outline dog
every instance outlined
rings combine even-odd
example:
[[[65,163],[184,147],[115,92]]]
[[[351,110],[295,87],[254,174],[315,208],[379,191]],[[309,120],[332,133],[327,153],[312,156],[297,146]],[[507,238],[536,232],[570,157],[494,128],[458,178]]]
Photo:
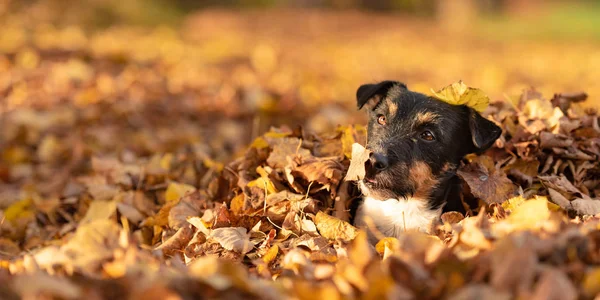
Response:
[[[404,232],[413,230],[430,233],[444,211],[465,211],[460,198],[462,187],[456,172],[463,157],[471,153],[481,153],[491,147],[502,132],[501,128],[491,121],[483,117],[475,110],[464,105],[453,105],[417,92],[410,91],[405,84],[397,81],[385,81],[375,84],[366,84],[359,87],[356,93],[358,109],[368,108],[367,148],[371,153],[365,165],[365,177],[357,183],[363,195],[362,201],[357,208],[354,222],[358,227],[367,229],[371,242],[376,242],[382,236],[399,238]]]

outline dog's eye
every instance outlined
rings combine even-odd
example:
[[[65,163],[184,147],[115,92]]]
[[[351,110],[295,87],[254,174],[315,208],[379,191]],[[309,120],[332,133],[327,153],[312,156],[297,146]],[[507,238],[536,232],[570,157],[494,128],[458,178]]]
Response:
[[[420,135],[420,138],[426,141],[431,141],[435,140],[435,138],[433,134],[430,131],[426,130],[427,131],[423,131]]]
[[[381,125],[386,125],[386,117],[383,115],[378,115],[378,117],[377,122]]]

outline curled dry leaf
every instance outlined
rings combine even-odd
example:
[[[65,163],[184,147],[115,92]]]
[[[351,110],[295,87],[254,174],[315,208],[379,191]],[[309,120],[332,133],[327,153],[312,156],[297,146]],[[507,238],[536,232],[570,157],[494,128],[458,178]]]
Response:
[[[474,109],[480,112],[484,111],[488,106],[490,101],[488,96],[484,92],[479,89],[469,87],[461,81],[459,81],[447,86],[436,92],[432,90],[431,91],[434,97],[440,100],[453,105],[465,105]]]
[[[441,215],[441,219],[443,223],[454,224],[459,223],[462,219],[463,221],[464,217],[461,212],[451,211],[450,212],[446,212]]]
[[[370,151],[358,143],[354,143],[352,146],[352,157],[348,171],[345,177],[346,182],[347,181],[362,180],[365,175],[365,164],[369,158]]]
[[[177,252],[184,248],[192,238],[194,234],[194,232],[190,225],[179,228],[179,229],[174,235],[170,237],[165,241],[154,249],[162,251],[166,255],[172,255]]]
[[[349,223],[336,218],[319,211],[314,218],[314,222],[320,234],[324,237],[333,240],[339,239],[346,242],[353,240],[358,234],[358,229]]]
[[[335,188],[342,178],[343,174],[343,167],[337,159],[332,158],[330,159],[317,159],[303,164],[299,166],[292,171],[292,174],[297,172],[297,173],[310,182],[316,182],[323,185],[332,184]]]
[[[592,216],[600,214],[600,199],[576,199],[570,202],[570,203],[573,210],[579,215],[585,215]]]
[[[246,228],[238,227],[227,227],[223,228],[213,229],[208,237],[218,242],[225,249],[234,251],[239,253],[244,254],[251,250],[253,246],[250,241],[250,237],[247,233]]]
[[[187,218],[201,215],[202,210],[206,208],[207,205],[205,197],[199,192],[186,193],[170,210],[168,217],[168,223],[171,228],[178,229],[186,224],[187,224]]]
[[[282,169],[288,166],[288,157],[294,158],[298,158],[303,161],[308,159],[312,156],[309,150],[302,148],[302,141],[297,138],[283,138],[279,139],[275,139],[275,143],[272,151],[267,160],[268,165],[273,168],[278,168]]]

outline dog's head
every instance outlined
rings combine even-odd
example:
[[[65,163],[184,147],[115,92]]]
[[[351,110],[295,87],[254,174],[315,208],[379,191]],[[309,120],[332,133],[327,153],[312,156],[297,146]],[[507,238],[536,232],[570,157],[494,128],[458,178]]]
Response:
[[[373,152],[366,164],[366,177],[359,183],[364,195],[377,199],[402,198],[413,197],[427,200],[437,185],[453,176],[460,161],[466,154],[482,152],[491,147],[496,139],[501,135],[501,129],[492,122],[483,117],[476,111],[466,106],[452,105],[422,94],[408,90],[405,84],[394,81],[384,81],[377,84],[367,84],[360,86],[357,92],[357,101],[359,109],[365,107],[369,114],[367,148]]]

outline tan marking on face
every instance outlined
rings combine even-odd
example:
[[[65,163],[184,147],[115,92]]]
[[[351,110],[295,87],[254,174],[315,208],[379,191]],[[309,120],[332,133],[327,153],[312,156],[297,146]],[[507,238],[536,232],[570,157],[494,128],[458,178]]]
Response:
[[[416,187],[415,198],[423,199],[425,200],[429,198],[433,189],[440,181],[432,175],[431,168],[424,162],[420,161],[412,164],[412,165],[409,169],[409,178]]]
[[[429,123],[435,122],[439,117],[440,116],[436,114],[431,112],[422,112],[424,113],[419,113],[417,114],[415,119],[416,123],[420,124]]]
[[[393,116],[395,116],[398,110],[398,105],[393,101],[388,98],[387,97],[386,101],[388,108],[390,117]]]

